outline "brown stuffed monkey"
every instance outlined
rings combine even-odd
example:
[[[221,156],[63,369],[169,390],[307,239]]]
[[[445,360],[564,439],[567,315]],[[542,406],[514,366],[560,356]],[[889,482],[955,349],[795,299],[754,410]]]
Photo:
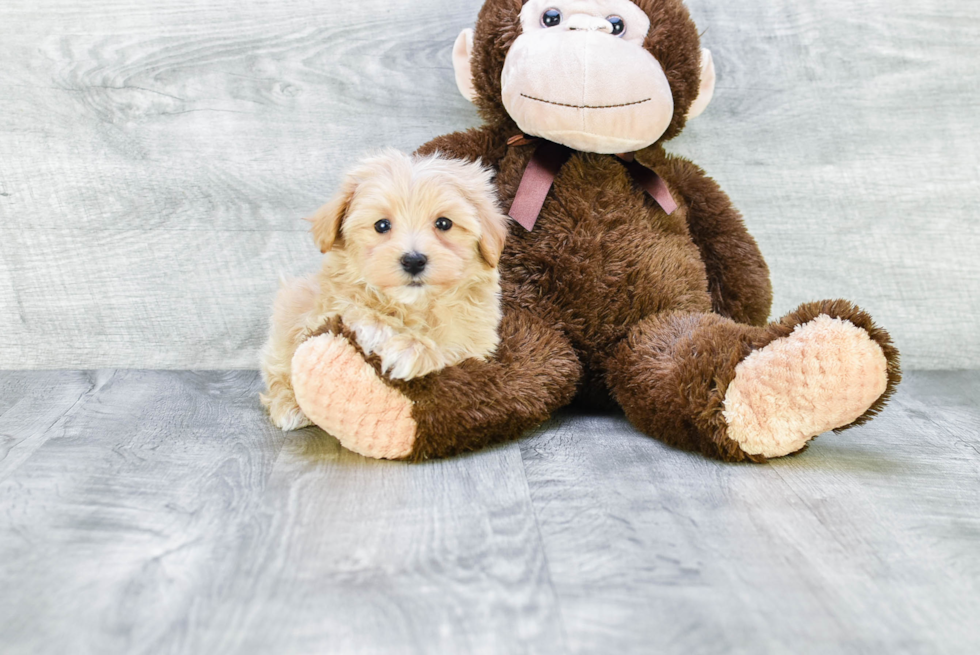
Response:
[[[495,169],[501,201],[523,225],[513,223],[501,263],[505,317],[501,325],[501,345],[491,361],[472,360],[413,381],[392,381],[381,374],[378,362],[365,357],[342,325],[327,326],[296,351],[292,372],[297,401],[308,417],[353,450],[369,457],[418,460],[454,455],[517,437],[572,401],[599,407],[621,407],[638,430],[673,445],[730,461],[761,461],[798,452],[816,435],[861,424],[879,412],[900,380],[898,354],[886,333],[852,303],[838,300],[806,304],[777,322],[767,323],[771,302],[770,274],[758,248],[726,194],[692,162],[666,154],[662,146],[708,105],[716,77],[710,53],[700,48],[698,31],[681,0],[486,0],[475,29],[463,32],[454,50],[457,84],[479,109],[484,127],[435,139],[419,151],[481,162]],[[544,185],[528,182],[527,170],[548,171]]]

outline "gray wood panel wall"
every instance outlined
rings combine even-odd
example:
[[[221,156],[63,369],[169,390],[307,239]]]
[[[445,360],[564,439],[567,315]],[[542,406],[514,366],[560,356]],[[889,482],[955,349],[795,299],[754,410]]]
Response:
[[[449,54],[457,31],[474,23],[481,0],[159,0],[149,4],[132,0],[4,0],[0,5],[0,368],[105,367],[254,368],[278,275],[311,271],[319,260],[300,219],[330,195],[343,169],[365,151],[388,145],[410,149],[441,133],[479,124],[474,110],[455,90]],[[692,0],[690,4],[720,70],[715,103],[671,148],[692,158],[716,177],[743,211],[773,270],[777,315],[806,300],[846,296],[868,309],[895,335],[910,368],[955,368],[980,366],[980,233],[976,204],[980,181],[980,7],[974,0],[925,1],[763,0],[753,3]]]

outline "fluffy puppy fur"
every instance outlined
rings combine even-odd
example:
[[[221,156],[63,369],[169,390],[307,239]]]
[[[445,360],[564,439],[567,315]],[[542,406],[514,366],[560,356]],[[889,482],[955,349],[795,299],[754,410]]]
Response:
[[[313,237],[325,256],[319,275],[284,281],[275,302],[269,339],[262,353],[261,368],[268,392],[261,397],[275,424],[287,431],[311,424],[296,402],[291,379],[292,357],[299,346],[324,325],[339,320],[354,332],[363,351],[380,356],[384,371],[393,379],[410,380],[472,358],[487,358],[496,350],[501,316],[498,263],[507,236],[507,219],[498,209],[491,173],[478,164],[432,156],[419,157],[388,150],[364,161],[347,175],[338,194],[311,218]]]

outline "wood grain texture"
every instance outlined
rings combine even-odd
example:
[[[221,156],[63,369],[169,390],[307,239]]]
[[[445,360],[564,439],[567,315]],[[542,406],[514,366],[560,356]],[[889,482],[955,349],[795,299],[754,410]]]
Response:
[[[980,383],[977,373],[913,375],[878,421],[841,435],[824,435],[802,455],[761,466],[731,466],[674,451],[637,433],[622,418],[565,416],[556,425],[522,444],[528,479],[566,629],[570,652],[747,653],[974,653],[980,643],[980,449],[980,403],[976,394],[948,392]]]
[[[93,373],[0,373],[0,429],[8,455],[0,460],[0,650],[4,655],[184,653],[666,653],[977,653],[980,638],[980,372],[915,373],[880,420],[842,435],[825,435],[801,456],[760,466],[722,464],[673,450],[635,432],[621,418],[565,414],[525,441],[462,458],[419,465],[371,461],[341,449],[336,440],[313,428],[284,435],[272,428],[255,398],[261,383],[254,372],[222,373],[102,371]]]
[[[0,10],[0,368],[254,368],[279,273],[302,273],[315,268],[318,256],[300,219],[330,195],[343,169],[365,151],[388,145],[410,149],[439,134],[478,124],[476,114],[455,89],[449,54],[457,32],[474,22],[481,0],[272,1],[100,0],[96,2],[4,0]],[[867,309],[893,333],[909,368],[967,368],[980,366],[980,229],[975,207],[980,184],[980,5],[970,0],[925,4],[911,0],[722,2],[691,0],[690,5],[719,69],[719,90],[708,112],[671,146],[714,174],[745,214],[773,270],[777,315],[813,298],[848,297]]]
[[[54,433],[86,399],[102,387],[104,376],[79,372],[17,372],[0,375],[0,482],[10,475]]]
[[[464,458],[415,466],[368,460],[342,449],[337,441],[314,429],[289,437],[265,491],[263,504],[238,551],[238,572],[232,580],[216,580],[214,613],[200,617],[206,627],[191,644],[190,652],[253,653],[547,653],[564,650],[563,629],[523,471],[519,447],[513,445]]]
[[[5,653],[157,653],[178,643],[192,626],[187,619],[216,575],[233,575],[228,557],[247,526],[283,441],[283,434],[268,424],[256,399],[260,384],[254,372],[170,375],[150,372],[105,372],[94,375],[91,384],[98,387],[47,432],[45,442],[12,472],[0,476],[0,649]],[[47,390],[54,396],[77,392],[79,382],[66,375],[48,381]],[[0,432],[8,428],[6,413],[0,419]]]
[[[98,386],[44,434],[45,440],[15,471],[0,474],[0,651],[5,654],[218,653],[546,653],[563,649],[563,634],[517,445],[456,460],[416,466],[370,461],[341,449],[337,441],[315,429],[285,435],[272,427],[256,399],[261,383],[256,373],[106,372],[95,374],[0,373],[0,390],[24,384],[32,397],[45,389],[53,399],[70,398]],[[0,414],[0,434],[19,434],[24,419],[10,408]],[[16,408],[26,401],[3,402]]]

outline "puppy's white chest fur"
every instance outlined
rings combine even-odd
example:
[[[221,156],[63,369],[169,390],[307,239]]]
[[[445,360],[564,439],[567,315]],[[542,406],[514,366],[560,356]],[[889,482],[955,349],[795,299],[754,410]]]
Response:
[[[442,295],[426,309],[415,307],[399,312],[381,314],[368,307],[349,306],[339,313],[343,321],[355,334],[359,346],[369,355],[376,355],[381,358],[383,371],[392,379],[409,380],[458,364],[469,358],[488,358],[494,353],[499,341],[497,329],[500,320],[499,299],[499,287],[494,283],[482,285],[486,292],[475,294],[482,297],[474,304],[474,288],[470,287],[459,298],[452,292]]]

